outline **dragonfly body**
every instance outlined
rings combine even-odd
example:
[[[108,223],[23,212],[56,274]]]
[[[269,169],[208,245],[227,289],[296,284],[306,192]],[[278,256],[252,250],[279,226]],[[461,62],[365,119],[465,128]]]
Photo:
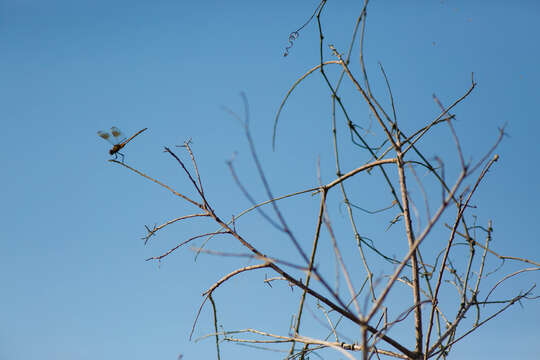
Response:
[[[119,152],[122,148],[134,138],[148,128],[145,128],[139,131],[127,139],[122,139],[122,134],[120,130],[116,127],[112,127],[110,134],[107,132],[99,131],[97,132],[100,137],[106,140],[114,146],[108,151],[111,156],[114,155],[116,159],[118,155],[122,156],[122,162],[125,156]],[[111,134],[114,139],[112,141]]]
[[[114,147],[110,149],[109,152],[110,155],[113,155],[119,152],[119,150],[123,148],[126,145],[124,144],[116,144],[112,146]]]

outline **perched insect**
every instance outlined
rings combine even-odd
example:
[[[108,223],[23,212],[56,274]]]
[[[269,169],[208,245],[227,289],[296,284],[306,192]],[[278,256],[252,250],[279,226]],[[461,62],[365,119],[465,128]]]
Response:
[[[111,156],[114,155],[116,160],[118,154],[122,157],[122,163],[124,159],[124,154],[119,152],[122,148],[134,138],[141,133],[148,129],[146,128],[142,129],[126,140],[126,138],[122,139],[122,133],[118,128],[113,126],[110,133],[101,131],[97,132],[100,137],[106,140],[114,146],[108,151]],[[111,135],[115,138],[112,141]]]

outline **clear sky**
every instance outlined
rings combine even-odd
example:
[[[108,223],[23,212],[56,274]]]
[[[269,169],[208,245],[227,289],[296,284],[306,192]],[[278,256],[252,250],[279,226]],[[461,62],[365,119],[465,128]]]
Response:
[[[319,1],[140,1],[4,0],[0,2],[0,98],[1,228],[1,260],[0,360],[149,359],[215,359],[213,339],[190,343],[188,336],[203,292],[225,273],[245,264],[244,260],[204,256],[193,262],[193,253],[185,247],[158,265],[143,259],[159,254],[192,234],[216,230],[212,224],[189,221],[170,228],[143,246],[144,227],[187,214],[194,210],[159,187],[107,161],[109,145],[95,133],[118,125],[127,135],[145,127],[150,128],[125,148],[126,162],[193,196],[181,169],[161,150],[191,138],[207,190],[224,219],[250,206],[232,179],[225,163],[232,158],[245,183],[260,201],[264,199],[241,127],[222,107],[242,112],[241,91],[249,98],[253,134],[275,194],[284,194],[317,185],[317,160],[319,156],[326,181],[335,173],[329,134],[330,95],[318,75],[305,82],[291,98],[279,123],[276,153],[271,150],[272,121],[287,89],[302,74],[318,63],[318,35],[315,22],[303,29],[287,57],[282,56],[289,34],[305,22]],[[508,135],[498,149],[501,158],[476,198],[480,223],[494,220],[494,247],[502,253],[539,260],[538,205],[540,201],[538,156],[540,59],[540,4],[536,1],[373,1],[369,9],[366,43],[366,63],[377,84],[381,84],[376,62],[381,61],[391,81],[401,125],[408,130],[416,129],[439,113],[431,95],[435,93],[447,104],[467,91],[472,71],[479,86],[455,112],[467,159],[475,159],[496,140],[497,128],[506,123]],[[539,301],[516,305],[455,349],[455,359],[538,359]],[[218,292],[222,321],[230,329],[253,327],[254,312],[274,332],[286,333],[294,305],[286,314],[271,307],[282,300],[262,284],[262,272],[237,278]],[[326,41],[344,52],[361,2],[329,0],[325,15]],[[276,359],[282,355],[227,344],[222,353],[226,359]],[[269,226],[257,216],[250,216],[238,228],[267,241],[274,241],[261,230]],[[538,272],[530,272],[512,283],[514,293],[539,280]],[[204,308],[195,337],[212,332],[210,312]],[[431,156],[448,151],[436,141],[425,143]],[[298,226],[296,230],[308,249],[312,235]],[[295,202],[283,202],[286,211],[295,214]],[[360,101],[351,90],[346,101]],[[383,86],[376,87],[383,98],[386,93]],[[332,61],[331,52],[325,48],[325,56]]]

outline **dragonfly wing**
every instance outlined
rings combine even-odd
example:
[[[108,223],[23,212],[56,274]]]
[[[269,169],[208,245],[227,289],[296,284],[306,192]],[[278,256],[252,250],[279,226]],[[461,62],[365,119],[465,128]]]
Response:
[[[114,127],[111,127],[111,133],[114,137],[118,139],[120,138],[122,134],[120,130],[116,127],[112,126]]]
[[[104,139],[109,139],[110,137],[111,136],[107,133],[102,131],[98,131],[97,134]]]
[[[109,143],[113,144],[113,143],[110,138],[110,134],[106,132],[100,131],[97,132],[98,136],[99,136],[109,142]]]

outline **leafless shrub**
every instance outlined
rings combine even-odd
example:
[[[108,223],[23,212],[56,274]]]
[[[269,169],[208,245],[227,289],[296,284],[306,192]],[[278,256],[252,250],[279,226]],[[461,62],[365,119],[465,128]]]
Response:
[[[151,257],[148,261],[161,261],[182,246],[190,244],[198,253],[251,259],[256,264],[239,267],[228,274],[216,275],[216,282],[204,292],[199,312],[208,304],[213,311],[215,333],[208,335],[215,338],[218,358],[223,341],[282,349],[287,344],[286,359],[302,359],[325,348],[334,349],[350,360],[360,356],[364,359],[384,356],[406,359],[446,358],[455,344],[516,303],[533,298],[534,284],[507,298],[496,298],[495,291],[499,285],[524,272],[540,270],[540,264],[532,260],[502,255],[491,247],[493,223],[477,224],[471,201],[480,185],[489,178],[489,171],[500,157],[493,153],[505,134],[503,129],[477,162],[467,161],[453,124],[455,108],[474,91],[476,84],[472,76],[469,87],[448,106],[432,95],[441,112],[413,133],[405,133],[398,123],[389,80],[381,64],[379,68],[387,86],[390,109],[385,109],[371,90],[362,50],[365,30],[367,1],[358,17],[347,54],[330,45],[333,60],[323,59],[324,29],[320,19],[327,2],[323,0],[310,20],[316,21],[321,40],[319,63],[295,81],[279,108],[274,131],[275,138],[279,116],[289,96],[305,78],[321,75],[327,85],[334,109],[330,117],[332,122],[336,177],[325,184],[319,177],[319,185],[281,196],[275,196],[271,189],[272,179],[265,174],[249,130],[249,115],[246,97],[243,117],[229,110],[243,125],[253,159],[268,200],[258,204],[243,185],[233,163],[229,162],[230,171],[240,190],[253,206],[227,220],[217,213],[203,186],[204,174],[199,173],[194,149],[188,140],[182,147],[190,157],[190,165],[168,147],[164,149],[185,173],[197,195],[192,198],[121,162],[112,161],[158,184],[193,206],[194,212],[146,229],[145,242],[169,225],[195,218],[209,218],[217,225],[217,229],[189,237],[164,253]],[[277,334],[264,330],[265,325],[255,320],[251,329],[221,330],[213,294],[232,278],[265,268],[273,277],[260,279],[270,285],[282,281],[297,291],[297,311],[286,334]],[[282,233],[289,240],[296,261],[285,260],[272,255],[275,250],[271,244],[262,249],[235,228],[243,214],[258,211],[268,225]],[[320,198],[311,249],[308,253],[295,234],[295,218],[282,214],[280,201],[297,197],[310,194]],[[454,142],[458,168],[449,170],[441,158],[431,160],[419,142],[439,126],[446,126]],[[344,79],[348,79],[369,110],[382,139],[368,131],[363,131],[350,116],[341,97]],[[380,210],[366,209],[359,192],[348,185],[351,180],[369,173],[386,186],[384,197],[392,200]],[[377,240],[364,235],[356,214],[360,211],[368,216],[387,218],[387,226],[380,229],[381,234],[390,229],[396,234],[396,254],[387,254]],[[336,113],[342,114],[353,145],[369,154],[370,160],[350,170],[343,169],[341,147],[336,132],[342,129],[336,119]],[[351,228],[345,237],[343,229],[336,233],[327,205],[332,196],[342,203]],[[327,335],[315,338],[304,335],[303,323],[309,301],[317,307],[318,314],[312,314],[327,330]],[[492,281],[493,276],[501,271],[500,267],[488,275],[487,262],[496,259],[532,265]],[[246,253],[226,253],[210,249],[213,240],[224,236],[233,238],[246,249]],[[414,345],[393,336],[391,330],[397,326],[407,326],[414,335]],[[359,70],[350,64],[352,49],[360,43]],[[318,254],[322,240],[330,240],[333,256]],[[327,75],[327,67],[338,67],[340,74],[336,80]],[[344,254],[342,248],[351,249],[351,244],[356,248],[357,254]],[[336,265],[334,274],[329,270],[332,262]],[[411,294],[404,298],[404,288]],[[291,41],[299,37],[296,30]],[[341,278],[345,283],[343,290],[340,284]]]

